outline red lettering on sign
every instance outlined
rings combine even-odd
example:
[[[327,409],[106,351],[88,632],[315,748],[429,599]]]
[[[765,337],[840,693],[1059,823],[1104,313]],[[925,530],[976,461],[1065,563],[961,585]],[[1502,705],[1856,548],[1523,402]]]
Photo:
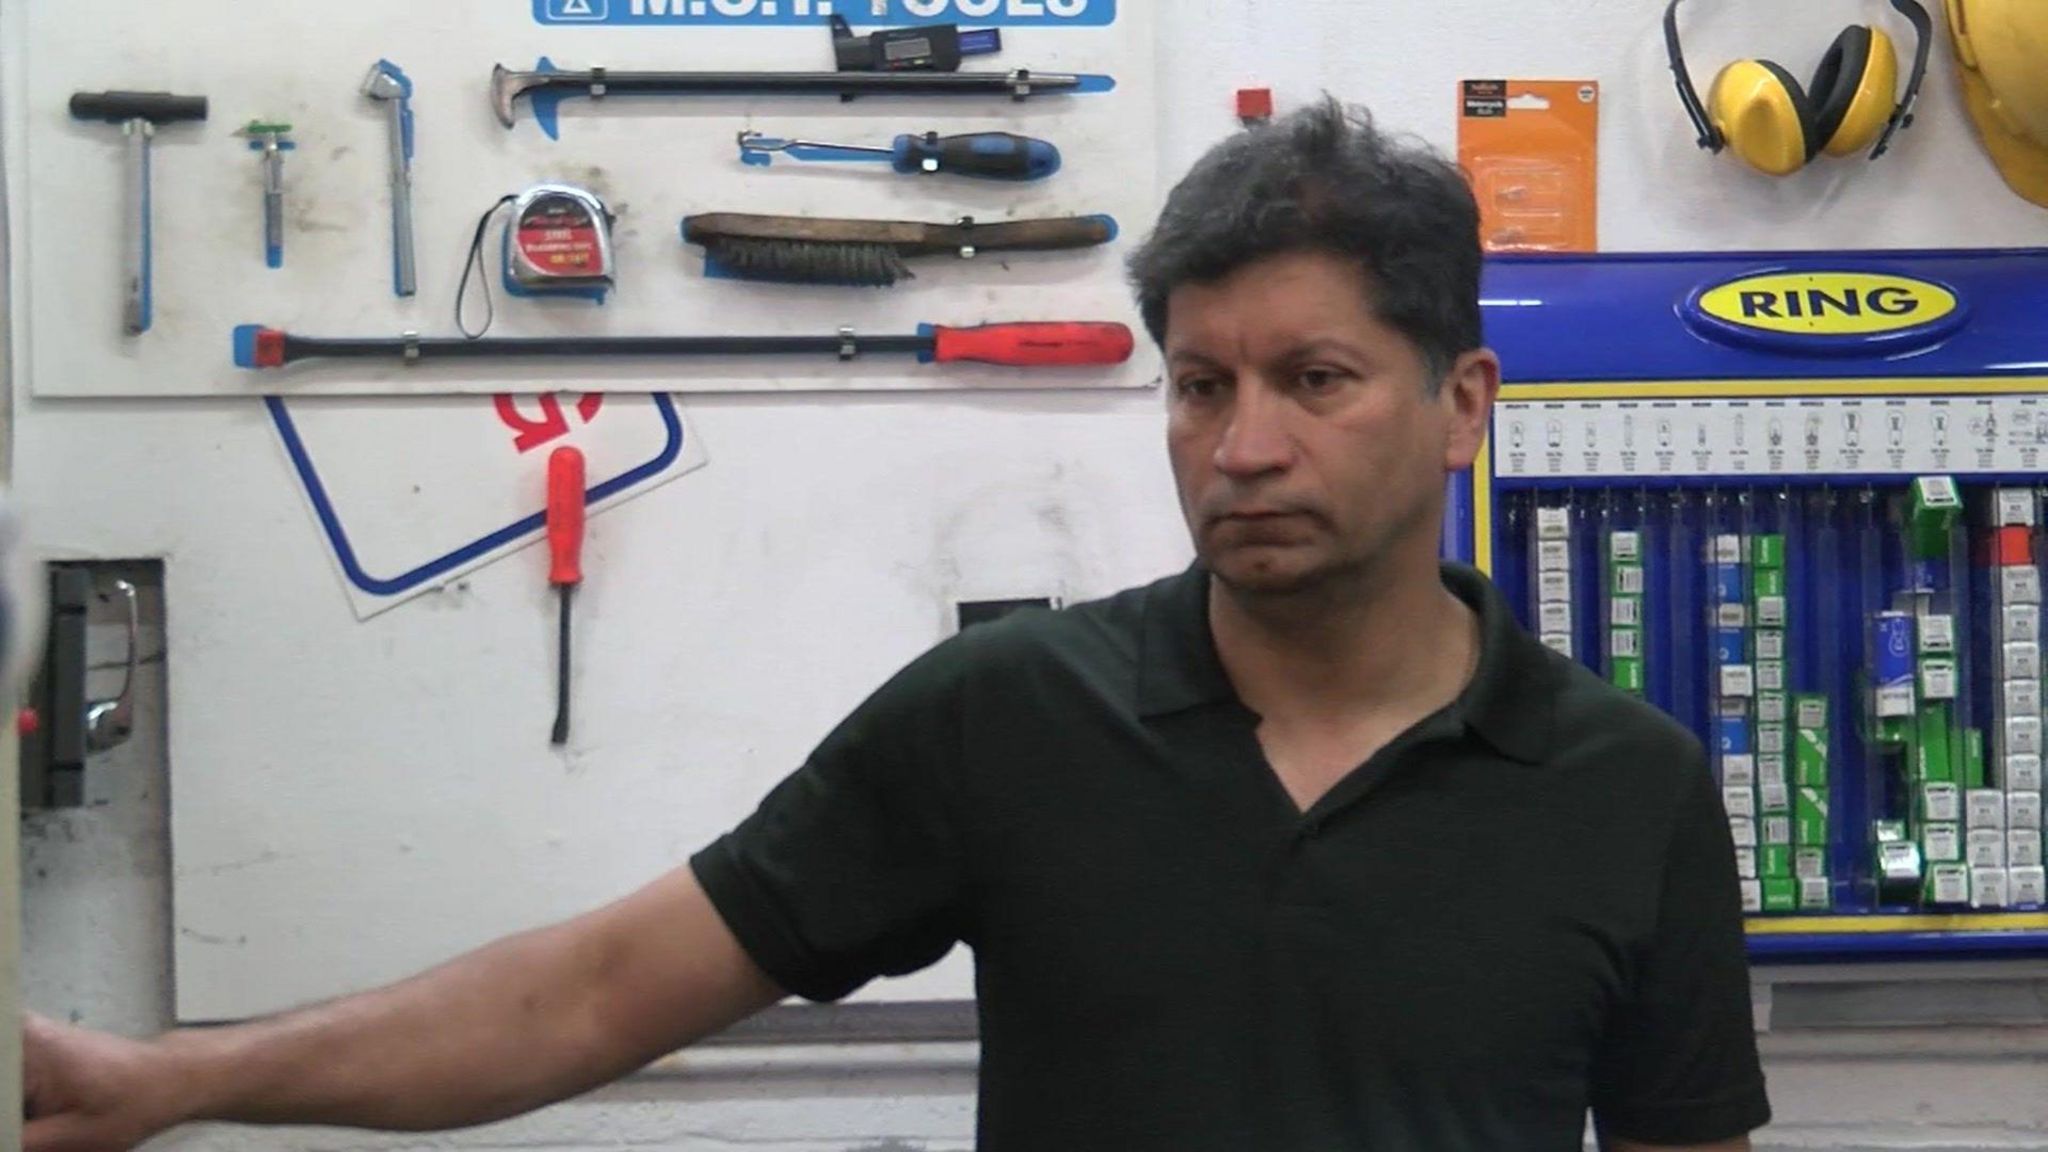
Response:
[[[570,433],[569,423],[558,399],[553,394],[545,394],[536,398],[540,413],[538,418],[531,417],[520,411],[517,400],[509,394],[500,394],[494,397],[495,411],[500,421],[514,432],[513,445],[516,451],[522,454],[543,446]],[[583,393],[575,404],[578,420],[586,426],[600,413],[604,398],[602,393]]]

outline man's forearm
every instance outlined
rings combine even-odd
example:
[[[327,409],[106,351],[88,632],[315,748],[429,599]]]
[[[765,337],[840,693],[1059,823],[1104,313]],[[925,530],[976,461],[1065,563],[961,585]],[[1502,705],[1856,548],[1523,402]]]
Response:
[[[597,1087],[766,1006],[782,995],[741,952],[690,875],[680,871],[609,907],[562,924],[511,937],[399,984],[261,1022],[173,1033],[159,1042],[180,1090],[178,1119],[265,1124],[318,1124],[396,1130],[459,1128],[513,1116]]]
[[[262,1124],[305,1123],[406,1130],[458,1127],[504,1118],[578,1092],[632,1070],[608,1058],[590,1000],[588,975],[604,962],[562,925],[504,940],[397,985],[251,1024],[176,1032],[161,1041],[180,1067],[185,1117]]]

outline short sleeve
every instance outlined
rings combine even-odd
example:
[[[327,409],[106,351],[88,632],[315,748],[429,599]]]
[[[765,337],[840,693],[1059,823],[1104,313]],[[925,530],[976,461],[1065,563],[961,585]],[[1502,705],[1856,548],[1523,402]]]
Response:
[[[1611,1020],[1596,1060],[1591,1093],[1595,1122],[1603,1135],[1658,1145],[1704,1144],[1736,1138],[1768,1123],[1771,1114],[1757,1052],[1739,891],[1730,826],[1696,744],[1677,809],[1663,874],[1653,936],[1637,955],[1632,984]]]
[[[960,936],[959,915],[965,875],[958,811],[960,646],[957,637],[920,658],[889,681],[825,738],[802,767],[775,787],[751,816],[692,858],[691,866],[717,910],[753,960],[784,989],[809,1000],[839,1000],[878,976],[907,974],[941,959]]]

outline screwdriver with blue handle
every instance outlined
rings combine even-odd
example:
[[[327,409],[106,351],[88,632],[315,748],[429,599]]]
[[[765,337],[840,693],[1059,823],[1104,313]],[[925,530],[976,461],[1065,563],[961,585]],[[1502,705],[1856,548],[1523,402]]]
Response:
[[[897,173],[913,175],[945,174],[990,180],[1025,181],[1044,179],[1059,171],[1062,156],[1049,141],[1005,132],[983,132],[942,136],[935,132],[897,135],[891,147],[853,145],[771,137],[752,131],[742,131],[737,138],[743,162],[766,167],[775,153],[806,161],[888,162]]]

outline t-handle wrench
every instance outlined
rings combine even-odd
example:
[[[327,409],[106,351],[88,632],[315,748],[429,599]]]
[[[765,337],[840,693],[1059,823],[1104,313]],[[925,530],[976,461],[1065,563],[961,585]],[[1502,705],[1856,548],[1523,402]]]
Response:
[[[417,291],[412,200],[411,162],[414,152],[414,120],[410,102],[413,90],[412,81],[390,60],[380,59],[370,70],[361,87],[363,95],[386,106],[390,127],[390,191],[392,206],[395,293],[402,297],[413,296]]]
[[[207,117],[208,104],[205,96],[178,96],[162,92],[109,91],[96,93],[80,92],[71,96],[70,111],[74,118],[119,123],[129,140],[132,216],[124,253],[124,331],[133,336],[149,330],[153,319],[151,145],[156,126],[181,121],[201,121]]]

